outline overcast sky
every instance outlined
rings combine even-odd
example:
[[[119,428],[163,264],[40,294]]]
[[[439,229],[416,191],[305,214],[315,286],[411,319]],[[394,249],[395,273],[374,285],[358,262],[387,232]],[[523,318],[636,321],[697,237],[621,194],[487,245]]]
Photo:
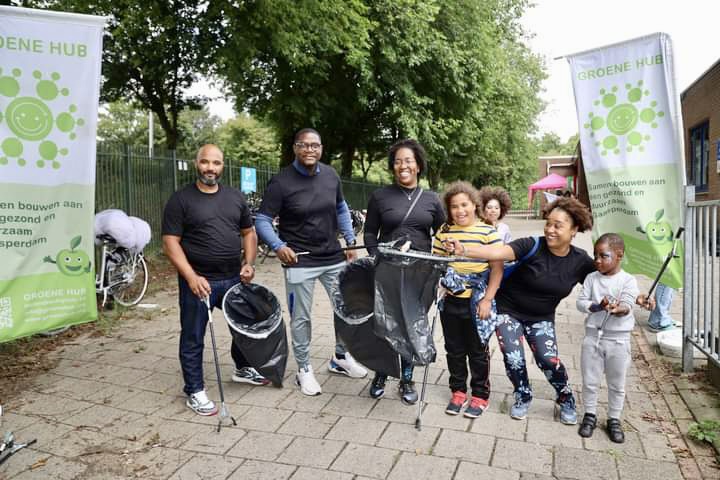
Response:
[[[539,125],[542,132],[556,132],[563,141],[577,132],[577,119],[570,75],[567,60],[552,60],[556,57],[598,47],[657,32],[665,32],[671,36],[675,57],[675,65],[678,93],[686,88],[720,58],[720,0],[535,0],[536,6],[528,10],[523,18],[523,24],[528,32],[535,35],[530,41],[531,49],[545,58],[548,77],[544,83],[545,91],[540,95],[548,104],[545,112],[540,118]]]
[[[577,121],[569,68],[566,59],[552,60],[556,57],[606,45],[657,32],[667,32],[672,38],[676,62],[677,91],[681,92],[720,58],[720,0],[535,0],[536,5],[528,10],[523,18],[524,27],[533,36],[529,41],[532,50],[544,57],[548,75],[544,83],[545,91],[540,95],[547,103],[546,111],[539,119],[540,132],[556,132],[564,141],[577,132]],[[231,103],[220,98],[210,104],[211,112],[225,119],[234,115]]]

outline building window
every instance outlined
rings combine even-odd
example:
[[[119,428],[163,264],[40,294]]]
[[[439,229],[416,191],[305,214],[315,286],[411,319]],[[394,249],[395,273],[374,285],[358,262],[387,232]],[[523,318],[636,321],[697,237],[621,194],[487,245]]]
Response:
[[[706,192],[708,189],[708,165],[710,145],[709,142],[709,127],[707,122],[695,128],[691,129],[690,134],[690,164],[690,177],[691,183],[695,186],[696,192]]]

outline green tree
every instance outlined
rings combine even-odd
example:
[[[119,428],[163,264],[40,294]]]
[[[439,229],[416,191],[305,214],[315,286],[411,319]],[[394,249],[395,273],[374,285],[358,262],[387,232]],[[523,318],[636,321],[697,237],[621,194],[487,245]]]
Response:
[[[273,130],[249,115],[244,114],[226,122],[219,130],[218,134],[220,147],[224,150],[226,158],[232,158],[234,163],[238,162],[244,165],[277,167],[280,159],[280,145]]]
[[[148,141],[148,117],[147,113],[139,109],[128,102],[112,102],[101,108],[98,118],[97,136],[100,141],[129,145],[146,145]]]
[[[168,149],[176,149],[179,138],[179,114],[186,107],[198,107],[204,103],[205,98],[188,96],[185,92],[202,75],[211,73],[221,23],[213,10],[215,3],[201,0],[150,0],[142,2],[123,0],[57,0],[34,2],[38,6],[67,11],[107,16],[109,20],[103,40],[102,99],[106,101],[128,99],[155,113],[159,124],[165,133],[165,142]]]
[[[354,0],[343,2],[268,0],[261,2],[246,2],[226,11],[228,37],[221,67],[240,107],[268,119],[279,130],[284,162],[290,161],[292,133],[299,128],[312,125],[322,132],[327,163],[341,157],[341,175],[348,177],[353,172],[353,161],[360,159],[362,175],[367,175],[369,160],[381,157],[391,142],[409,135],[424,143],[432,158],[427,178],[434,189],[443,181],[468,176],[490,176],[500,181],[517,183],[527,169],[517,164],[530,165],[532,144],[526,139],[542,106],[536,95],[543,75],[541,63],[522,43],[524,35],[518,21],[528,1],[522,0],[458,0],[450,3],[437,0]]]

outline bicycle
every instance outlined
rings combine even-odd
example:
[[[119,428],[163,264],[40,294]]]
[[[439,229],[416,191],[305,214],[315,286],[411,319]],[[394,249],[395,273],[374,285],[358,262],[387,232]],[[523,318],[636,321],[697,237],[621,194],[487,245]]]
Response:
[[[106,304],[108,296],[112,296],[117,303],[126,307],[130,307],[140,303],[146,292],[149,278],[147,266],[142,252],[133,252],[117,244],[112,236],[103,234],[96,237],[101,243],[100,263],[96,276],[95,284],[97,293],[102,294],[102,307]]]

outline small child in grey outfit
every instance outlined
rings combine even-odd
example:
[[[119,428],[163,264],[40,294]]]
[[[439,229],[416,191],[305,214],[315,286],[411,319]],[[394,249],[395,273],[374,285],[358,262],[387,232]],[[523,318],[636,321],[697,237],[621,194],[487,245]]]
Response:
[[[648,307],[647,295],[640,295],[635,277],[622,270],[621,263],[624,253],[624,241],[618,234],[608,233],[599,237],[594,246],[594,259],[597,271],[590,274],[585,279],[582,292],[576,302],[578,310],[589,314],[585,321],[586,330],[581,352],[581,370],[583,378],[583,388],[582,393],[585,412],[579,431],[580,436],[588,438],[592,435],[597,423],[597,409],[598,393],[604,372],[608,389],[607,432],[611,441],[618,443],[624,443],[624,434],[620,420],[624,403],[626,374],[631,361],[631,333],[635,324],[632,308],[635,303]]]

